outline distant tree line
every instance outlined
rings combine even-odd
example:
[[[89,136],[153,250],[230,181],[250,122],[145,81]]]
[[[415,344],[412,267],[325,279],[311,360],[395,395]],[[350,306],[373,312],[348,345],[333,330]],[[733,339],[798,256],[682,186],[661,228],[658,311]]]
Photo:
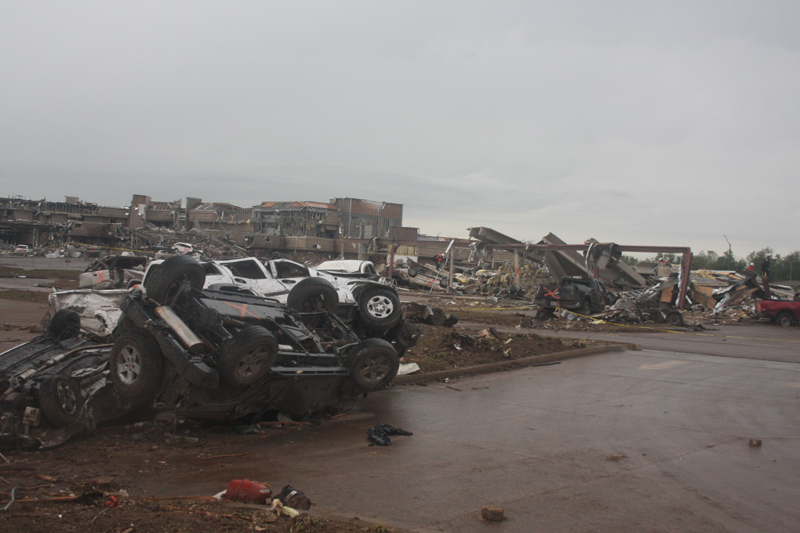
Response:
[[[739,272],[744,272],[752,261],[757,272],[761,275],[761,264],[767,255],[771,255],[770,268],[770,278],[771,282],[790,281],[800,277],[800,251],[795,251],[785,256],[776,253],[770,248],[765,248],[759,251],[752,252],[744,258],[737,258],[730,252],[719,254],[713,251],[703,251],[693,255],[692,270],[731,270]],[[679,254],[659,254],[654,258],[646,260],[656,262],[664,259],[673,264],[679,264],[682,258]],[[624,256],[621,259],[631,266],[641,261],[631,256]]]

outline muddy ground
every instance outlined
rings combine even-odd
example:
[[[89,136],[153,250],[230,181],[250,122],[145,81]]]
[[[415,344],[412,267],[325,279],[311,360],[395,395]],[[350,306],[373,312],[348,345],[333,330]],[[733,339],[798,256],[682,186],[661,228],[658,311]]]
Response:
[[[316,425],[333,422],[326,418],[306,422],[275,422],[262,425],[255,434],[244,434],[241,427],[226,425],[205,425],[188,421],[180,423],[154,421],[154,413],[149,413],[103,426],[90,435],[81,435],[54,449],[37,451],[5,450],[0,458],[0,509],[11,501],[11,491],[15,486],[14,502],[4,511],[0,511],[0,531],[48,532],[57,531],[105,532],[194,531],[390,531],[380,524],[368,524],[354,518],[326,517],[312,514],[295,519],[265,511],[262,505],[209,501],[210,494],[186,494],[184,499],[155,499],[148,494],[158,483],[158,478],[174,464],[194,463],[209,468],[223,468],[240,455],[257,456],[265,453],[265,439],[286,433],[309,431]],[[419,345],[406,354],[405,361],[419,364],[424,373],[555,352],[577,347],[573,341],[543,337],[530,333],[502,333],[491,326],[513,326],[530,320],[513,312],[493,311],[495,321],[488,312],[460,313],[468,323],[456,329],[426,325]],[[0,297],[0,351],[5,351],[40,334],[49,308],[39,296],[30,301],[7,292]],[[276,483],[275,492],[281,489],[280,480],[259,480]]]

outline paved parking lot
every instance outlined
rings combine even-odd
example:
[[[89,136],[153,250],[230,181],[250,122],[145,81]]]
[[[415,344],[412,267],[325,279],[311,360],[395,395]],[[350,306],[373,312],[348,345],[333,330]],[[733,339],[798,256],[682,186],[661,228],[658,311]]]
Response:
[[[800,467],[800,367],[796,364],[647,350],[640,352],[611,353],[570,360],[557,365],[493,374],[426,386],[404,386],[370,396],[362,408],[329,425],[269,438],[261,456],[231,465],[223,472],[199,472],[178,466],[179,474],[164,480],[161,494],[209,493],[235,476],[284,479],[313,496],[317,511],[355,514],[386,524],[421,530],[470,531],[733,531],[738,532],[797,531],[800,520],[800,485],[796,480]],[[367,447],[366,430],[380,420],[415,433],[410,437],[397,437],[392,448]],[[507,521],[490,524],[477,520],[483,503],[505,507]],[[763,440],[760,447],[749,446],[751,437]]]

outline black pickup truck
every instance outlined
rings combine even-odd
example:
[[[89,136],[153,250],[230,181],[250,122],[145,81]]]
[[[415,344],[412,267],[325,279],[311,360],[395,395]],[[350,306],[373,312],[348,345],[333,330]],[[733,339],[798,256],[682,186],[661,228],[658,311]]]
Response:
[[[586,315],[602,311],[606,305],[610,305],[614,302],[615,298],[606,288],[600,280],[583,276],[564,276],[557,285],[540,285],[534,299],[535,304],[546,309],[563,308],[573,310],[580,314]]]

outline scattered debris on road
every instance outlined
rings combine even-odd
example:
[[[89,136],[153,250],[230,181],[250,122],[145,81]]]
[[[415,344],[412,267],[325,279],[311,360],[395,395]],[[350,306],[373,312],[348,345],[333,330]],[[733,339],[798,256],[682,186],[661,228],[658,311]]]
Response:
[[[367,434],[372,441],[371,446],[377,445],[380,446],[392,446],[393,443],[390,437],[395,435],[404,436],[410,436],[414,433],[398,428],[394,427],[383,422],[380,422],[373,427],[368,429]]]

